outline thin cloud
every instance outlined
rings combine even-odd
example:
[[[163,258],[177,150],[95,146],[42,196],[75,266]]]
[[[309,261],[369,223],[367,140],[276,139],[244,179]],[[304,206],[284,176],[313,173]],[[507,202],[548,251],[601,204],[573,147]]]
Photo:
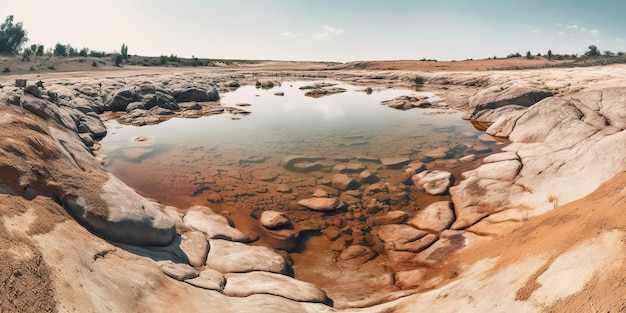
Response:
[[[325,26],[322,30],[322,31],[315,34],[312,38],[317,40],[324,41],[329,41],[335,38],[340,36],[344,33],[344,29],[339,29],[328,26]]]
[[[536,27],[533,31],[533,33],[537,34],[540,33],[541,33],[541,29],[537,28]]]
[[[282,33],[283,36],[291,38],[297,38],[298,36],[299,35],[292,32],[288,31],[286,31]]]
[[[567,29],[576,30],[582,32],[587,33],[595,37],[599,36],[601,32],[598,30],[594,28],[595,29],[589,29],[585,27],[580,26],[575,24],[571,25],[566,25],[565,28]]]

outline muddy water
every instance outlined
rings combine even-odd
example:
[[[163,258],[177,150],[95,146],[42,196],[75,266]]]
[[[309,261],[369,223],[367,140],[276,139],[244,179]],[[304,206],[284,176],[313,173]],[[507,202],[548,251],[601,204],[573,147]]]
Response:
[[[388,157],[407,157],[413,162],[423,162],[426,168],[451,171],[458,179],[462,170],[475,167],[480,160],[462,164],[457,159],[475,153],[479,158],[499,147],[468,122],[461,119],[461,113],[447,108],[442,104],[435,108],[400,111],[381,105],[381,101],[404,95],[428,96],[411,90],[393,89],[374,90],[370,95],[359,87],[338,83],[334,87],[346,88],[347,92],[315,98],[306,97],[300,88],[312,82],[287,82],[268,90],[247,86],[222,95],[221,105],[234,106],[250,111],[249,115],[221,115],[192,119],[172,119],[157,125],[137,127],[108,122],[109,133],[102,143],[101,152],[107,155],[106,168],[143,195],[180,208],[186,208],[192,205],[205,205],[230,217],[237,227],[259,240],[253,244],[266,244],[289,250],[295,261],[295,277],[313,282],[331,291],[338,286],[378,277],[390,270],[375,262],[352,271],[337,265],[337,255],[349,245],[369,245],[380,254],[374,260],[385,257],[371,234],[375,229],[373,219],[392,210],[401,210],[412,214],[434,201],[447,200],[449,196],[428,196],[410,183],[410,176],[401,168],[387,168],[378,159]],[[375,180],[362,183],[356,191],[342,192],[328,186],[331,178],[341,166],[349,164],[359,164],[360,170],[367,169],[375,175]],[[264,210],[283,211],[291,220],[299,240],[283,240],[265,231],[256,220]],[[298,200],[310,197],[318,188],[339,198],[347,204],[344,208],[330,213],[310,211],[296,204]],[[294,171],[284,167],[283,159],[291,155],[300,155],[319,158],[322,164],[310,171]],[[367,193],[366,189],[376,182],[388,188],[385,195]],[[434,157],[427,155],[435,149],[444,149],[444,156]],[[373,202],[380,202],[373,208],[367,205]],[[356,178],[359,172],[346,174]],[[274,95],[284,91],[284,96]]]

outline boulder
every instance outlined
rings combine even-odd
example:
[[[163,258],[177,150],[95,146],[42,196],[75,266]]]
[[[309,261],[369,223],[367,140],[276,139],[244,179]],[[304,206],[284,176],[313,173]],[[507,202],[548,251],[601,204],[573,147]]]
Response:
[[[428,97],[424,98],[420,98],[415,96],[400,96],[391,100],[387,100],[382,102],[383,105],[386,105],[392,108],[400,110],[408,110],[414,108],[426,108],[431,107],[432,104],[428,101]]]
[[[177,102],[187,102],[196,101],[200,102],[215,101],[219,100],[219,95],[217,89],[213,88],[207,91],[206,89],[195,87],[188,88],[180,89],[172,91],[174,98]]]
[[[24,93],[32,95],[38,98],[41,98],[42,96],[42,91],[38,86],[34,85],[28,85],[24,87]]]
[[[175,279],[180,281],[193,278],[198,276],[198,274],[193,267],[187,264],[181,263],[175,263],[169,260],[164,261],[159,261],[158,263],[162,271],[167,275]]]
[[[414,183],[418,188],[423,189],[428,194],[437,196],[446,194],[448,192],[448,188],[452,185],[453,181],[453,177],[451,173],[445,171],[435,170],[431,172],[422,172],[413,176],[412,179]]]
[[[418,211],[414,218],[413,218],[406,223],[419,229],[430,231],[440,232],[448,228],[454,221],[454,212],[452,208],[452,203],[449,201],[439,201],[429,205],[425,208]]]
[[[185,282],[196,287],[200,288],[222,292],[226,283],[224,275],[218,271],[209,268],[205,268],[207,269],[202,270],[197,277],[185,280]]]
[[[257,271],[247,273],[230,273],[226,275],[227,283],[224,289],[224,294],[233,297],[246,297],[256,294],[266,294],[273,295],[301,302],[328,303],[329,299],[324,291],[312,284],[305,282],[283,275]]]
[[[338,209],[344,206],[338,198],[319,198],[313,197],[315,198],[304,199],[297,202],[297,204],[305,207],[312,210],[317,211],[333,211]]]
[[[291,226],[291,222],[285,214],[281,212],[271,210],[267,210],[262,213],[259,220],[261,225],[266,228],[272,230],[276,229],[287,228]]]
[[[292,270],[283,256],[279,253],[271,248],[260,246],[251,246],[241,243],[218,239],[213,239],[209,241],[211,247],[207,258],[206,266],[224,273],[236,273],[256,271],[263,271],[284,274],[290,274]]]
[[[220,215],[205,207],[191,207],[183,218],[185,224],[194,229],[205,233],[208,239],[225,239],[233,241],[246,242],[250,241],[249,237],[237,229],[231,226],[230,221],[225,217]],[[196,210],[201,208],[203,212]]]
[[[331,186],[339,190],[350,190],[357,189],[359,186],[358,182],[352,178],[344,174],[335,174],[331,179]]]
[[[101,202],[88,201],[81,196],[66,196],[63,202],[65,207],[77,220],[97,234],[109,240],[136,245],[168,245],[176,235],[174,222],[168,216],[157,209],[153,203],[142,197],[115,177],[109,174],[109,178],[102,187]]]
[[[105,101],[105,109],[109,111],[126,111],[129,104],[135,102],[139,102],[143,103],[142,109],[148,110],[156,106],[172,110],[178,110],[179,108],[175,100],[169,92],[150,84],[144,84],[120,90],[109,95]]]

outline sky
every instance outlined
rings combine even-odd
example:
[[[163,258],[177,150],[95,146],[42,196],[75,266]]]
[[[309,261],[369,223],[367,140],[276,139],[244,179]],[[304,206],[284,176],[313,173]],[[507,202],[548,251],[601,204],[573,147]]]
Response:
[[[502,57],[518,52],[525,56],[526,52],[546,54],[549,49],[556,54],[583,54],[589,45],[596,45],[600,51],[626,51],[626,0],[391,0],[380,1],[366,0],[109,0],[105,1],[83,0],[0,0],[0,19],[12,14],[28,32],[29,44],[43,44],[49,48],[59,43],[106,52],[119,51],[123,43],[127,45],[129,54],[154,56],[174,54],[183,57],[311,61],[401,60],[433,59],[448,60],[482,59],[495,56]]]

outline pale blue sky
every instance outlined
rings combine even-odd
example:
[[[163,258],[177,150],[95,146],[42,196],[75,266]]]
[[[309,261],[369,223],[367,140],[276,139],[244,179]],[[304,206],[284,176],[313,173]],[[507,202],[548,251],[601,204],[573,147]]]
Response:
[[[593,43],[601,50],[626,51],[626,0],[593,1],[565,0],[554,1],[544,0],[414,0],[410,1],[334,0],[225,0],[221,1],[163,0],[112,0],[104,1],[82,0],[0,0],[0,14],[3,18],[12,13],[28,29],[29,44],[42,43],[48,47],[58,42],[105,51],[119,50],[123,42],[128,45],[130,54],[149,55],[176,54],[182,57],[192,56],[212,58],[332,61],[410,59],[460,60],[470,58],[502,57],[514,52],[546,53],[549,48],[555,53],[582,53]]]

